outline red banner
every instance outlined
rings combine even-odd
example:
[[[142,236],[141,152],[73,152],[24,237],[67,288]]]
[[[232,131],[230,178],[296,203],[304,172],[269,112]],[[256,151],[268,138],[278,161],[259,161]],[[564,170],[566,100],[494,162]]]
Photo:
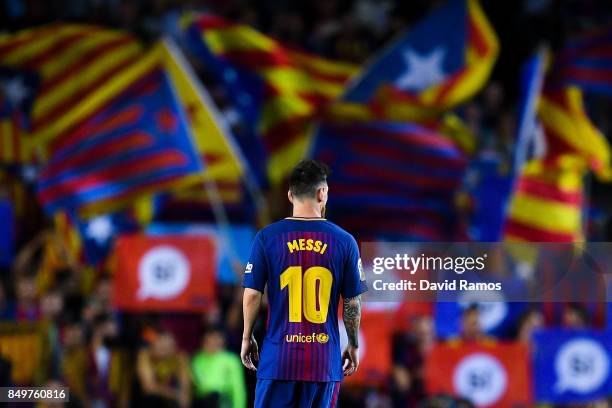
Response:
[[[444,393],[461,397],[468,399],[478,407],[531,407],[530,380],[527,349],[524,345],[507,343],[499,343],[469,344],[459,343],[439,344],[433,349],[427,359],[425,373],[428,392],[432,394]]]
[[[211,306],[215,301],[216,269],[216,248],[214,238],[207,236],[180,236],[172,235],[151,237],[143,235],[129,235],[118,238],[115,248],[116,266],[114,277],[114,303],[117,309],[139,311],[201,311]]]
[[[359,337],[359,341],[360,365],[356,374],[344,379],[346,383],[375,384],[387,383],[391,370],[391,342],[393,330],[393,313],[386,311],[371,311],[363,310],[362,314]],[[340,324],[340,332],[341,346],[343,351],[347,343],[345,330],[343,324]]]

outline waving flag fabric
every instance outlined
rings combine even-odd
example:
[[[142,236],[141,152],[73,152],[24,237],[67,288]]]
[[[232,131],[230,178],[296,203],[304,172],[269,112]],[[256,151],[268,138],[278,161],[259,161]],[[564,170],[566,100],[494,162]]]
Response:
[[[541,98],[539,109],[539,117],[546,136],[547,149],[546,156],[552,157],[567,153],[574,153],[583,158],[594,173],[604,179],[609,179],[611,175],[610,162],[611,154],[609,145],[606,139],[590,120],[587,115],[584,106],[581,91],[575,87],[565,87],[558,90],[545,90]]]
[[[435,11],[410,30],[393,45],[383,52],[343,96],[343,101],[361,104],[373,102],[384,119],[423,121],[436,116],[472,96],[484,85],[495,63],[499,48],[498,41],[477,0],[451,0],[446,5]]]
[[[245,171],[245,162],[237,145],[233,140],[230,130],[223,126],[224,122],[217,111],[209,95],[192,72],[179,49],[171,42],[166,39],[163,49],[163,58],[164,66],[171,79],[181,106],[186,114],[187,121],[197,149],[205,166],[202,176],[210,181],[214,182],[224,203],[231,204],[240,203],[243,199],[243,192],[242,181]],[[201,183],[182,189],[173,195],[173,198],[182,201],[188,201],[208,202],[208,198]]]
[[[583,213],[584,197],[583,178],[589,169],[605,180],[610,178],[610,148],[605,138],[591,123],[584,110],[581,92],[576,87],[565,87],[561,89],[550,90],[545,89],[540,98],[537,118],[544,138],[544,146],[540,156],[527,161],[521,171],[515,186],[514,194],[510,203],[505,228],[505,239],[512,241],[556,242],[574,242],[583,240]]]
[[[201,162],[193,145],[184,114],[179,105],[169,79],[161,68],[158,47],[135,63],[143,74],[101,111],[51,143],[51,157],[42,170],[38,182],[38,195],[47,212],[52,213],[61,208],[81,213],[107,213],[125,205],[137,197],[174,188],[186,178],[202,171]]]
[[[7,164],[21,164],[33,161],[34,159],[30,145],[27,140],[23,139],[20,133],[20,129],[17,123],[7,110],[3,111],[0,107],[0,163]]]
[[[588,170],[592,170],[600,179],[609,180],[611,175],[610,160],[611,156],[609,144],[587,116],[583,102],[581,90],[574,86],[561,85],[556,76],[558,66],[554,66],[544,82],[544,59],[541,55],[531,63],[531,92],[523,92],[518,139],[516,145],[514,165],[516,177],[514,192],[509,204],[504,229],[504,239],[512,241],[555,242],[574,242],[583,240],[583,214],[584,196],[583,179]]]
[[[271,38],[264,35],[245,25],[230,22],[210,14],[189,18],[186,34],[187,42],[192,52],[217,74],[227,87],[246,121],[254,126],[254,133],[262,138],[267,154],[267,172],[270,181],[275,184],[281,181],[298,160],[304,157],[310,142],[311,122],[321,107],[338,97],[344,90],[345,84],[357,70],[355,66],[331,61],[292,49]]]
[[[584,196],[582,180],[585,170],[583,163],[578,157],[566,156],[560,163],[546,162],[542,160],[534,160],[525,165],[516,185],[510,204],[505,226],[505,239],[509,241],[557,242],[574,242],[583,239],[582,208],[584,201]]]
[[[466,164],[466,156],[447,138],[426,128],[414,125],[379,122],[356,124],[340,124],[326,123],[321,126],[312,156],[330,165],[333,172],[329,182],[334,195],[328,204],[328,210],[338,222],[364,239],[376,238],[435,241],[451,238],[457,226],[453,197],[460,183]]]
[[[565,83],[578,86],[585,91],[608,95],[612,95],[612,29],[608,29],[600,32],[594,33],[569,43],[559,57],[558,68],[555,74],[557,78]]]
[[[0,65],[0,162],[6,164],[24,164],[35,160],[30,140],[22,137],[21,131],[30,127],[30,115],[36,91],[39,86],[39,77],[34,73]]]
[[[23,83],[14,86],[21,85],[18,94],[33,94],[34,101],[28,120],[30,126],[27,132],[36,137],[38,142],[47,142],[66,132],[73,123],[83,120],[123,89],[132,78],[122,77],[123,83],[118,80],[117,74],[143,55],[142,47],[134,37],[119,31],[105,29],[93,26],[68,24],[54,24],[43,27],[30,29],[0,38],[0,67],[14,69],[37,76],[38,87],[34,88]],[[112,79],[113,86],[101,87]],[[88,104],[79,103],[87,98]]]

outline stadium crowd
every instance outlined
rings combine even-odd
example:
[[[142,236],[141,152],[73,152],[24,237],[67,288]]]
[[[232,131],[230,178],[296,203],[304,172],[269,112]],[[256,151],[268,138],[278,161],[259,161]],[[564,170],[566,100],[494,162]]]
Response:
[[[73,260],[65,242],[36,203],[26,172],[5,172],[0,181],[0,197],[8,198],[15,208],[17,253],[12,263],[0,269],[0,334],[22,329],[33,337],[32,351],[12,360],[0,357],[0,385],[10,385],[18,370],[26,385],[68,386],[71,394],[70,406],[95,407],[243,407],[252,402],[255,378],[244,370],[238,356],[242,328],[241,287],[230,285],[219,286],[217,306],[204,315],[156,313],[142,314],[119,312],[112,307],[112,275],[84,269]],[[389,0],[318,0],[295,3],[281,0],[251,1],[107,0],[1,0],[0,27],[8,32],[58,20],[100,24],[129,30],[148,40],[175,29],[178,10],[205,8],[232,19],[249,24],[292,45],[341,60],[362,63],[392,37],[419,18],[439,1],[394,2]],[[482,1],[503,43],[501,56],[492,79],[477,99],[461,107],[461,115],[479,140],[478,155],[499,157],[501,162],[509,162],[516,128],[517,68],[537,43],[546,40],[557,44],[565,35],[603,23],[612,15],[605,1],[577,1],[529,0],[517,2]],[[434,321],[429,314],[412,315],[404,328],[393,334],[391,378],[370,387],[348,385],[341,390],[340,406],[377,408],[414,406],[433,407],[471,407],[468,401],[451,401],[451,397],[426,395],[423,378],[423,364],[436,340]],[[559,315],[546,316],[537,304],[524,313],[513,331],[515,340],[529,344],[531,331],[546,324],[567,327],[602,326],[603,317],[579,304],[567,304]],[[221,85],[215,83],[202,66],[198,72],[238,138],[243,137],[241,120]],[[497,342],[481,331],[478,307],[467,307],[461,318],[461,335],[452,342]],[[594,100],[594,120],[605,135],[612,130],[609,102]],[[605,215],[589,234],[599,240],[612,241]],[[594,202],[607,205],[606,187],[594,185]],[[25,350],[17,346],[2,344],[0,350]],[[287,208],[280,208],[273,216],[284,217]],[[261,324],[256,330],[260,339],[264,329]],[[603,401],[595,405],[602,408],[610,405]],[[181,214],[169,214],[174,219],[181,219]]]

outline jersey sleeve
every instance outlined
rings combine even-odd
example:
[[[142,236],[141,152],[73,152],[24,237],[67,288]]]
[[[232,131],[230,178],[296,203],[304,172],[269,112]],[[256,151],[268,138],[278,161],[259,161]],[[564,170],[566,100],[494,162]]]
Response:
[[[350,237],[345,263],[341,293],[343,298],[351,298],[359,295],[367,291],[367,287],[358,248],[357,243],[353,237]]]
[[[250,256],[245,268],[242,285],[245,288],[249,288],[254,289],[263,293],[264,291],[268,273],[268,265],[266,256],[264,250],[261,233],[258,233],[253,242]]]

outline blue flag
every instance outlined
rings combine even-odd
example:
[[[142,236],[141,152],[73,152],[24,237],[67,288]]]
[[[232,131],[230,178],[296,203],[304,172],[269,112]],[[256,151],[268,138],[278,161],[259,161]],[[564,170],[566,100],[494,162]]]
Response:
[[[535,400],[544,403],[562,404],[594,402],[612,395],[612,331],[578,330],[543,330],[534,334],[535,351],[533,359],[533,373]]]
[[[537,119],[537,106],[544,80],[546,53],[542,51],[525,63],[522,70],[520,82],[520,94],[518,132],[513,154],[512,163],[504,163],[499,156],[490,157],[484,156],[471,161],[468,172],[471,176],[466,177],[466,188],[473,199],[476,210],[470,222],[470,234],[474,240],[485,242],[496,242],[502,240],[503,228],[507,213],[507,208],[514,184],[526,160],[533,157],[543,155],[546,147],[543,131]]]
[[[89,219],[81,219],[77,218],[76,224],[83,242],[84,257],[87,264],[94,265],[99,265],[106,260],[112,248],[115,239],[118,235],[137,232],[141,229],[141,225],[129,211],[125,210],[116,213],[100,215]]]
[[[451,238],[457,225],[456,213],[453,198],[464,172],[466,159],[462,152],[448,139],[432,130],[416,125],[381,122],[348,124],[321,124],[313,152],[313,157],[328,164],[332,170],[330,183],[333,193],[328,204],[328,212],[333,219],[363,239],[385,239],[393,241],[409,240],[420,241],[438,241]]]
[[[513,173],[516,175],[521,170],[524,163],[531,157],[544,155],[545,143],[544,134],[537,118],[537,108],[544,81],[546,58],[547,58],[546,51],[541,51],[525,63],[521,74],[518,131],[517,140],[515,147],[513,166]]]
[[[1,199],[0,202],[0,226],[0,266],[10,266],[14,255],[15,228],[13,207],[11,203],[8,199]]]
[[[612,93],[612,29],[608,29],[601,32],[593,33],[589,35],[571,42],[568,45],[558,58],[557,65],[554,73],[555,78],[567,84],[578,86],[587,92],[597,93],[610,96]]]
[[[47,212],[52,213],[60,209],[78,212],[82,207],[104,203],[106,208],[126,206],[137,196],[170,190],[186,178],[202,171],[202,164],[191,139],[184,114],[178,103],[167,75],[162,70],[155,70],[140,79],[112,101],[107,107],[75,128],[52,145],[51,157],[42,170],[38,182],[38,195]]]

